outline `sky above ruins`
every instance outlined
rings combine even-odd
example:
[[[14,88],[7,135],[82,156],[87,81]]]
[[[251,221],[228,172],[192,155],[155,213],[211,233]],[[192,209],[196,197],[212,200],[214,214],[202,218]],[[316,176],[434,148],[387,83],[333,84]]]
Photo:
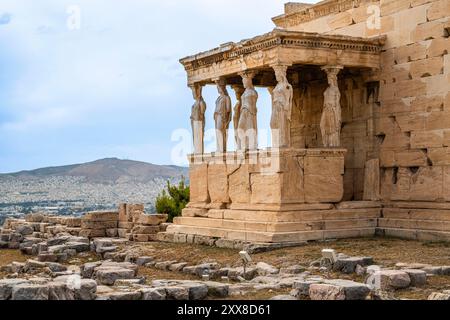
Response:
[[[186,86],[186,73],[178,61],[182,57],[213,48],[228,41],[237,41],[267,32],[274,28],[271,17],[283,13],[283,0],[116,0],[0,0],[0,173],[40,167],[84,162],[107,157],[139,160],[160,164],[180,164],[187,149],[179,143],[190,129],[190,108],[193,102],[190,90]],[[261,89],[259,105],[259,125],[262,130],[261,146],[264,146],[269,127],[270,103],[267,92]],[[207,105],[207,128],[213,128],[213,109],[217,94],[215,87],[207,87],[204,94]],[[208,135],[208,150],[214,149],[214,136]]]

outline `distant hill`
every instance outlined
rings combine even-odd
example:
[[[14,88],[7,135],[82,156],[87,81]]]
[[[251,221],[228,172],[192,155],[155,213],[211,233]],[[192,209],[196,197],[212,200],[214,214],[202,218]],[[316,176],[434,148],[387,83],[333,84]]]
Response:
[[[26,178],[40,178],[56,176],[63,176],[85,177],[88,182],[97,183],[105,183],[109,184],[116,183],[138,182],[145,183],[157,179],[177,179],[183,176],[188,180],[188,168],[165,165],[156,165],[148,163],[129,160],[122,160],[115,158],[108,158],[86,163],[54,167],[41,168],[34,170],[5,174],[0,174],[0,178],[5,177]]]

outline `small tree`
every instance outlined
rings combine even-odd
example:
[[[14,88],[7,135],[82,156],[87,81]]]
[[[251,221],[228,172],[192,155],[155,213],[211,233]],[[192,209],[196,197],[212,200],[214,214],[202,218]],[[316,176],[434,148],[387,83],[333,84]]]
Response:
[[[186,206],[189,202],[190,192],[189,186],[186,185],[184,178],[179,182],[178,186],[171,185],[169,180],[167,183],[167,190],[163,190],[161,194],[158,195],[155,206],[158,213],[164,214],[168,214],[168,222],[172,222],[175,217],[181,216],[182,211]]]

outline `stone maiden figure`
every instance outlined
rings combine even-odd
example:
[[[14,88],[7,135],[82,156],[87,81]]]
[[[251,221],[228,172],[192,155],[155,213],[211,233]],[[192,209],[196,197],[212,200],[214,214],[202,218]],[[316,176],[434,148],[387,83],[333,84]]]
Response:
[[[230,122],[231,122],[231,99],[228,94],[226,87],[226,83],[224,79],[220,79],[216,82],[219,95],[216,101],[216,108],[214,113],[214,117],[216,130],[217,152],[223,153],[227,151],[227,134]]]
[[[293,98],[293,88],[289,83],[286,76],[287,70],[287,66],[273,66],[278,84],[271,92],[272,96],[272,115],[271,119],[272,141],[273,148],[290,148],[290,138],[291,118]]]
[[[202,96],[202,86],[197,84],[191,86],[191,87],[195,101],[194,105],[192,106],[191,117],[191,122],[193,137],[194,150],[194,154],[203,154],[204,148],[204,142],[205,118],[206,104]]]
[[[239,120],[238,131],[240,150],[244,151],[249,150],[256,150],[258,146],[257,141],[257,107],[256,105],[258,97],[258,94],[254,88],[253,84],[253,80],[254,74],[247,72],[242,74],[241,74],[245,90],[242,96],[241,114]]]
[[[342,123],[341,112],[341,107],[340,103],[341,95],[339,90],[337,76],[342,68],[340,67],[324,67],[323,69],[327,74],[328,82],[329,86],[324,93],[324,107],[320,125],[323,143],[324,147],[327,148],[340,147],[340,136]]]

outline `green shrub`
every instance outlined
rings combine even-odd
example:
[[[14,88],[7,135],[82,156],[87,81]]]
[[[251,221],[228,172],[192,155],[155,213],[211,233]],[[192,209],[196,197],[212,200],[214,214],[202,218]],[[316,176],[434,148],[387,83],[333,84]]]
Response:
[[[167,183],[167,190],[163,190],[161,194],[158,195],[155,206],[157,213],[168,214],[168,222],[172,222],[175,217],[181,216],[182,211],[186,206],[189,202],[190,193],[189,186],[186,185],[184,178],[179,182],[178,186],[171,185],[169,180]]]

